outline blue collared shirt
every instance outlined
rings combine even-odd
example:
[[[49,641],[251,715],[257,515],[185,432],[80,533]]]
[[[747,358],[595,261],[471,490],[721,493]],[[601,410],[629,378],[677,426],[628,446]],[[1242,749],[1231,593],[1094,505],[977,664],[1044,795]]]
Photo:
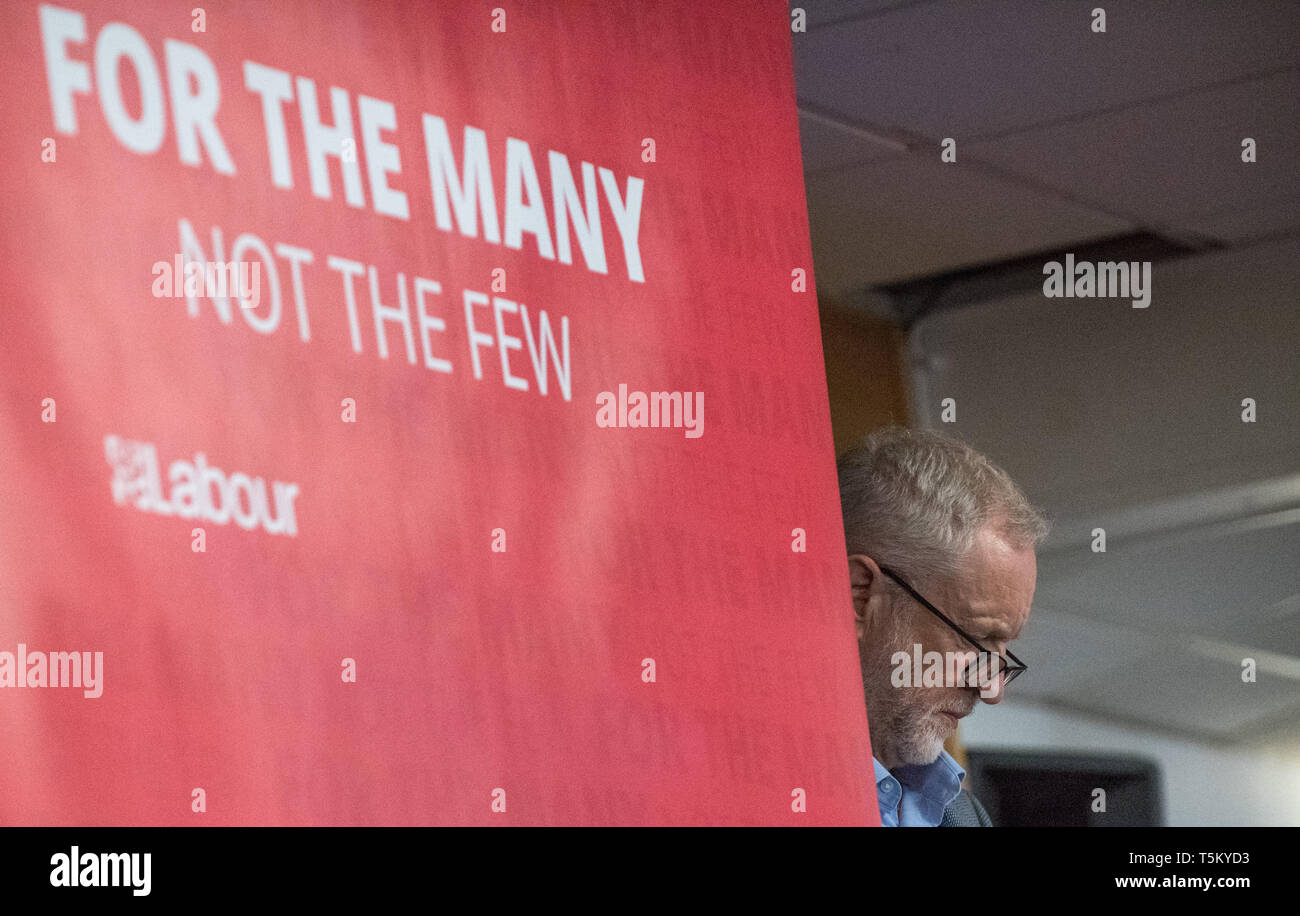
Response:
[[[892,773],[873,757],[880,814],[882,826],[893,827],[927,826],[934,827],[941,823],[945,809],[960,793],[965,771],[949,753],[943,750],[933,763],[926,765],[905,765],[897,767]]]

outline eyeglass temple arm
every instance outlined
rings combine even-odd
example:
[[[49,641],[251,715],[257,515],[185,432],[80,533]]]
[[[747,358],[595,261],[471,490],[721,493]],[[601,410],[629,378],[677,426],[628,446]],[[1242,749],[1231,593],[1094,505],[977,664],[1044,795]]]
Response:
[[[934,606],[905,581],[890,569],[884,566],[880,566],[881,571],[887,575],[902,587],[919,603],[942,620],[949,626],[974,645],[982,652],[997,655],[984,647],[973,637]],[[1005,655],[1021,670],[1027,670],[1027,666],[1007,649]]]

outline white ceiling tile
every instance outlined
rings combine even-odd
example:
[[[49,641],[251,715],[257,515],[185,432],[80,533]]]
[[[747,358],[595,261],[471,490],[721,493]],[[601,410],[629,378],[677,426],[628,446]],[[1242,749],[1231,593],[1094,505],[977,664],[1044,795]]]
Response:
[[[1049,601],[1036,597],[1033,610],[1020,638],[1010,648],[1030,669],[1018,678],[1010,689],[1016,694],[1037,699],[1067,698],[1099,672],[1123,667],[1152,652],[1156,648],[1157,642],[1141,632],[1053,610]]]
[[[928,316],[912,329],[912,343],[929,360],[913,410],[922,424],[940,426],[940,397],[955,397],[960,407],[952,431],[1004,464],[1013,477],[1054,515],[1068,517],[1295,473],[1300,452],[1300,311],[1300,242],[1289,241],[1153,264],[1151,306],[1138,310],[1122,299],[1045,299],[1039,290]],[[1268,407],[1268,418],[1251,425],[1240,422],[1241,398],[1248,396]]]
[[[828,24],[910,5],[919,0],[801,0],[792,0],[789,5],[791,10],[803,8],[806,14],[806,22],[809,27],[823,27]]]
[[[1157,225],[1200,213],[1264,210],[1279,198],[1300,196],[1300,74],[1298,70],[1228,87],[966,146],[970,154],[1114,212],[1134,215],[1145,225]],[[1257,141],[1258,162],[1243,164],[1241,142],[1247,136]]]
[[[1300,608],[1295,607],[1300,600],[1300,588],[1296,592],[1278,602],[1272,608],[1265,608],[1251,620],[1244,621],[1236,638],[1246,645],[1262,647],[1274,652],[1281,653],[1300,659]],[[1292,607],[1291,613],[1280,613],[1276,608],[1288,606]],[[1300,539],[1300,529],[1292,529],[1293,537]]]
[[[1300,591],[1300,525],[1285,525],[1205,539],[1199,542],[1108,543],[1106,553],[1091,553],[1089,542],[1078,545],[1080,559],[1072,569],[1053,572],[1039,583],[1036,599],[1047,605],[1085,609],[1086,616],[1103,622],[1163,633],[1183,633],[1250,646],[1252,635],[1279,622],[1269,609]],[[1300,658],[1300,646],[1269,644],[1256,647],[1282,653],[1294,650]],[[1098,526],[1105,528],[1105,517],[1098,515]]]
[[[900,151],[894,147],[873,141],[858,133],[811,113],[800,111],[799,120],[800,137],[803,156],[803,168],[806,173],[900,155]]]
[[[792,36],[798,98],[841,112],[863,123],[912,131],[930,137],[967,137],[1024,128],[1300,65],[1300,4],[1290,0],[1258,0],[1247,5],[1151,0],[1136,5],[1108,5],[1107,33],[1094,34],[1089,27],[1094,0],[1044,3],[1039,0],[980,0],[976,2],[918,4]]]
[[[1165,650],[1152,653],[1123,668],[1098,672],[1090,682],[1079,688],[1068,704],[1076,709],[1130,721],[1136,719],[1164,729],[1172,729],[1208,737],[1228,738],[1291,711],[1300,717],[1300,682],[1286,678],[1264,676],[1254,683],[1242,683],[1240,665],[1211,659],[1189,651]]]
[[[896,281],[1130,231],[1128,224],[989,175],[908,155],[829,173],[807,175],[806,183],[816,273],[819,286],[836,295],[848,295],[867,286]]]
[[[1261,238],[1300,233],[1300,195],[1289,195],[1257,203],[1251,207],[1171,219],[1170,228],[1187,231],[1209,238],[1232,243],[1246,242]]]

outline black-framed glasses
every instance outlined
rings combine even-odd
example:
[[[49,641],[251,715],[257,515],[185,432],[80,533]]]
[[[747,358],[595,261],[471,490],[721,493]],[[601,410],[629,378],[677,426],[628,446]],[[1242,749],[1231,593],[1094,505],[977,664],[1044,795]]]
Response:
[[[979,672],[986,672],[990,675],[997,674],[1002,678],[1001,685],[1004,688],[1021,673],[1027,670],[1027,666],[1009,650],[1003,655],[987,650],[975,639],[945,615],[894,571],[882,565],[879,570],[896,582],[915,600],[936,616],[978,650],[976,658],[965,670],[965,684],[983,687],[983,680],[979,676]]]

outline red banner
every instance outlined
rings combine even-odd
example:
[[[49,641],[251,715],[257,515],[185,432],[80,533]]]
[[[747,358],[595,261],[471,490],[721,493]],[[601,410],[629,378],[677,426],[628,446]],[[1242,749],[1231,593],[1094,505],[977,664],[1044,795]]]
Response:
[[[0,821],[21,824],[865,824],[878,822],[838,505],[800,163],[787,7],[781,3],[455,3],[17,4],[3,6],[4,298],[0,416]]]

